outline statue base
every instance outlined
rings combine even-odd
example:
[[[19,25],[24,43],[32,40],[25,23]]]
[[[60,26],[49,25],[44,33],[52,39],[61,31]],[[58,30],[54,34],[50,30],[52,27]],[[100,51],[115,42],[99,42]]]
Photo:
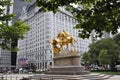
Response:
[[[46,73],[49,74],[56,74],[71,75],[86,74],[90,73],[88,72],[90,71],[85,71],[84,67],[82,65],[81,67],[80,60],[80,55],[76,54],[77,55],[70,55],[62,56],[58,56],[53,58],[54,62],[54,66],[51,66],[49,72]]]

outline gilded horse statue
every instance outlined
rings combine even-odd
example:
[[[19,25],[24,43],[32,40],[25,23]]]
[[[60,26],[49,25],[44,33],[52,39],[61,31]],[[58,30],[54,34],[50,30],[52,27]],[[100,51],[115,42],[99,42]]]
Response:
[[[70,43],[73,47],[75,52],[76,50],[74,44],[77,40],[73,39],[75,38],[73,37],[67,32],[63,30],[62,32],[58,33],[57,38],[61,41],[60,46],[61,50],[63,50],[63,47],[65,44],[68,50],[68,46]]]
[[[66,47],[68,50],[68,46],[70,43],[73,47],[75,52],[76,50],[74,44],[76,41],[69,33],[63,30],[62,32],[58,33],[57,38],[58,39],[51,39],[53,40],[48,42],[51,43],[53,48],[54,56],[57,56],[61,50],[62,52],[63,50],[63,46],[67,46]],[[58,47],[58,45],[59,45],[59,46]]]

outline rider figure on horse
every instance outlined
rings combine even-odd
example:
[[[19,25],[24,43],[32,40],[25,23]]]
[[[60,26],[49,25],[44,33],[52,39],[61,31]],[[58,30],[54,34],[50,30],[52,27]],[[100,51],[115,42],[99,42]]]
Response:
[[[53,39],[51,43],[50,41],[51,45],[52,43],[54,55],[57,56],[61,50],[62,51],[63,51],[63,47],[65,44],[67,49],[68,49],[68,45],[71,44],[73,47],[75,52],[76,50],[74,44],[76,41],[69,33],[64,30],[62,32],[58,33],[57,38],[58,39]],[[60,47],[58,47],[59,44]]]

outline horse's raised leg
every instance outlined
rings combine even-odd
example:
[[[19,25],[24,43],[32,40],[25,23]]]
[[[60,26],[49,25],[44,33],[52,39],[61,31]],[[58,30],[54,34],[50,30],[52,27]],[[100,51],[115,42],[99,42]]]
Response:
[[[76,51],[76,49],[73,43],[70,44],[73,46],[74,50],[75,53]]]
[[[66,44],[67,51],[68,50],[70,50],[68,48],[69,44]]]
[[[60,45],[60,50],[63,51],[63,47],[64,46]]]

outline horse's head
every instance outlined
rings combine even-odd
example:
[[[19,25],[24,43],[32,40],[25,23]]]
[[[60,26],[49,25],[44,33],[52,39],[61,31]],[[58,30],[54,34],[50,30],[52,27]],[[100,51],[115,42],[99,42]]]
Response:
[[[67,33],[64,29],[63,32],[66,37],[70,37],[71,36],[68,32]]]
[[[58,32],[57,38],[60,39],[64,38],[65,36],[64,32],[60,32],[59,34]]]

